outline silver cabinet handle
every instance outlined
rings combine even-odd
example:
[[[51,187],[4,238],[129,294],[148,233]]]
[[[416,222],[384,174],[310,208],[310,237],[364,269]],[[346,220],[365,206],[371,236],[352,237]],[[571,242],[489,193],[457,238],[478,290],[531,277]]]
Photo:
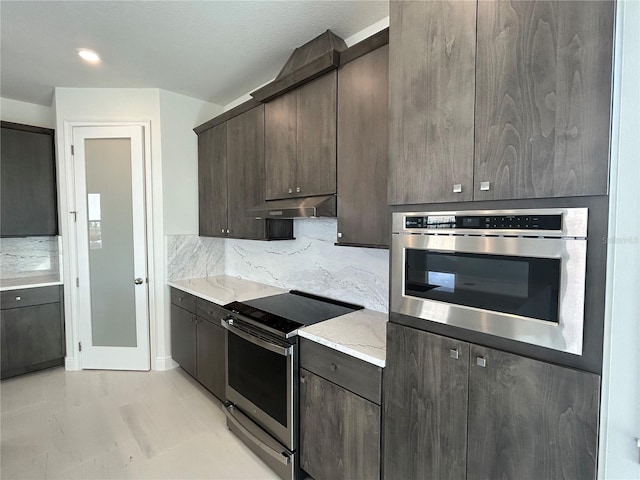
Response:
[[[450,357],[457,360],[459,357],[459,353],[458,349],[450,349]]]
[[[293,189],[291,188],[289,188],[288,191],[289,194],[292,194],[293,193]]]
[[[301,188],[299,187],[297,187],[296,190],[297,193],[300,193],[301,192]]]
[[[143,283],[143,279],[139,277],[135,279],[134,282],[137,285],[139,285]]]
[[[485,357],[478,356],[476,359],[476,365],[480,367],[485,368],[487,363]]]
[[[483,191],[489,191],[490,189],[490,183],[489,181],[485,181],[480,183],[480,190]]]
[[[330,369],[333,373],[334,372],[337,370],[337,365],[333,363],[331,363],[330,365]]]
[[[462,191],[462,184],[454,184],[453,187],[453,193],[461,193]]]
[[[306,383],[306,378],[305,376],[301,376],[300,378],[300,382],[304,384]]]
[[[17,301],[21,301],[21,296],[16,296],[15,299]]]
[[[338,238],[342,238],[343,234],[340,232],[338,232],[337,235]]]

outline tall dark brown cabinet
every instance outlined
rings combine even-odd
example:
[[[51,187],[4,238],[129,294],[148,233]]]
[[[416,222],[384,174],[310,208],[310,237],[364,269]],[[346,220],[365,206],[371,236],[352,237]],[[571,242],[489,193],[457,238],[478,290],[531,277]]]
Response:
[[[53,236],[58,234],[56,170],[54,148],[54,130],[12,123],[3,121],[1,125],[0,142],[1,146],[0,175],[1,182],[0,217],[0,235],[4,237],[39,236]]]
[[[608,183],[613,37],[615,1],[492,0],[475,2],[429,2],[395,1],[390,3],[390,162],[389,203],[395,205],[478,200],[554,197],[608,194]]]
[[[226,236],[228,227],[227,210],[228,195],[227,190],[227,126],[225,122],[202,132],[198,136],[198,171],[199,193],[199,235],[204,236]]]
[[[389,203],[394,205],[472,200],[474,123],[475,59],[475,43],[476,3],[468,1],[391,1],[390,5],[389,76],[390,91],[389,140]]]
[[[600,381],[597,375],[523,357],[390,323],[388,327],[387,360],[384,382],[384,466],[386,479],[426,478],[451,479],[539,478],[583,480],[596,478]]]
[[[388,83],[389,51],[387,44],[340,67],[338,71],[338,118],[337,141],[338,221],[338,245],[389,246],[390,215],[386,200],[388,169],[388,97],[389,87]]]

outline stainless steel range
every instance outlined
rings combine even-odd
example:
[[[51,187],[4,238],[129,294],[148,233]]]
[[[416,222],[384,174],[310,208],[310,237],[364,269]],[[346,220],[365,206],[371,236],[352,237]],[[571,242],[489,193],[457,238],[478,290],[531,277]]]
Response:
[[[226,395],[229,403],[226,407],[227,426],[277,473],[284,479],[298,478],[299,470],[297,458],[298,442],[298,353],[297,330],[302,327],[328,319],[349,313],[362,307],[298,291],[290,292],[243,302],[234,302],[224,306],[230,313],[221,323],[227,331],[226,342],[227,370],[226,375]]]

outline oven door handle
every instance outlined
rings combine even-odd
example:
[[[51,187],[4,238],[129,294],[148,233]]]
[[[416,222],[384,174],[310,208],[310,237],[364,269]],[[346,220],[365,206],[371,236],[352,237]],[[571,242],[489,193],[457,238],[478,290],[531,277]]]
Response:
[[[227,320],[222,320],[220,325],[230,332],[256,345],[278,354],[287,357],[292,355],[293,347],[285,347],[272,343],[250,334],[229,324]]]

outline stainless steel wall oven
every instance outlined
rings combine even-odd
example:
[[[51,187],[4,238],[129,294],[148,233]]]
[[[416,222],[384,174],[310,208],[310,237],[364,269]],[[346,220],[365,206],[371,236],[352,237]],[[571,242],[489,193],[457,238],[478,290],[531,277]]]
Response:
[[[391,312],[518,341],[576,355],[583,354],[584,302],[585,296],[588,208],[550,208],[540,209],[394,213],[392,222],[391,275]]]

